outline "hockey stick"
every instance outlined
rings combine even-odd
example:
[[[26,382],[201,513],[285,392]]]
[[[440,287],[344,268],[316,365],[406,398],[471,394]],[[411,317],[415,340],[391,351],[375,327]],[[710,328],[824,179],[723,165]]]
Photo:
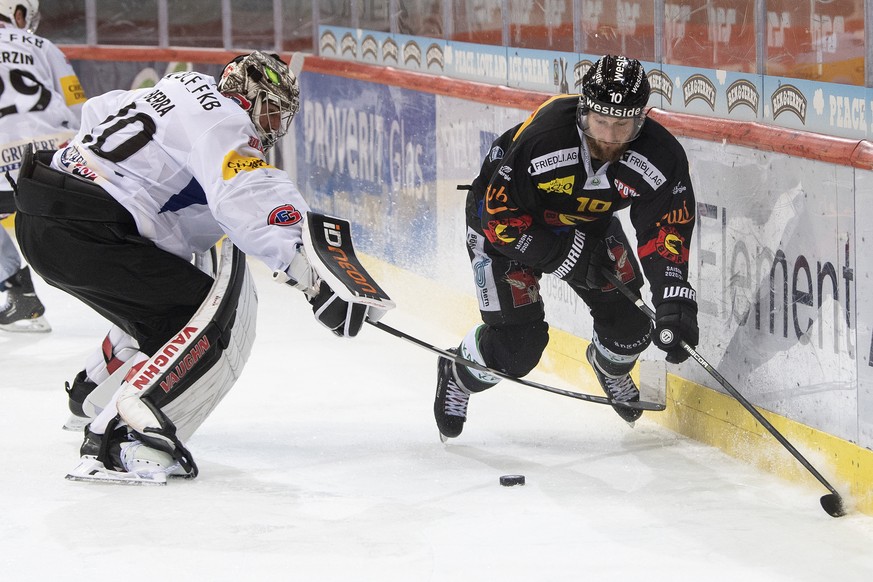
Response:
[[[834,518],[844,516],[846,512],[842,498],[836,490],[787,439],[739,392],[691,346],[680,340],[680,346],[700,365],[765,428],[772,435],[827,489],[831,492],[821,497],[820,501],[823,509]],[[610,269],[604,268],[602,272],[608,281],[622,292],[631,302],[654,322],[656,313],[639,297],[630,290]]]
[[[663,404],[645,401],[629,402],[618,402],[605,397],[598,396],[561,389],[541,384],[536,382],[513,376],[466,359],[449,351],[437,347],[397,329],[391,327],[381,322],[367,319],[367,323],[394,336],[408,341],[425,349],[435,353],[444,358],[452,360],[457,364],[488,373],[519,384],[552,393],[594,403],[610,405],[620,405],[629,408],[647,411],[663,411],[667,407]]]

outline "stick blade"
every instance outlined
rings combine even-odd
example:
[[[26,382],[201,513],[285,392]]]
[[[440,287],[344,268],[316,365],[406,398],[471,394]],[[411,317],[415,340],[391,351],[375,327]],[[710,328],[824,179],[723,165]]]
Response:
[[[652,402],[640,400],[640,401],[623,402],[617,401],[611,401],[610,405],[616,405],[631,409],[646,411],[654,411],[658,412],[666,410],[666,404],[656,402]]]
[[[846,510],[842,499],[838,494],[832,493],[822,496],[820,500],[822,508],[831,516],[836,518],[846,515]]]

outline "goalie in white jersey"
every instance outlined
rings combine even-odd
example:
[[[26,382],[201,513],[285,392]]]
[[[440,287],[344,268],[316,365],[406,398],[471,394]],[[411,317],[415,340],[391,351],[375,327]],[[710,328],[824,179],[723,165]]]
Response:
[[[85,97],[76,74],[60,49],[47,39],[34,34],[39,20],[39,4],[37,0],[0,0],[0,110],[0,218],[14,212],[12,188],[4,176],[8,173],[13,180],[18,173],[25,144],[33,142],[41,149],[55,149],[72,137],[78,129],[81,110]],[[7,231],[0,226],[0,330],[16,332],[46,332],[52,329],[43,316],[45,308],[35,293],[28,266],[23,267],[20,255]]]
[[[282,280],[305,292],[319,321],[339,335],[355,336],[367,312],[340,299],[314,272],[302,248],[303,219],[309,207],[287,174],[267,163],[264,153],[284,135],[300,104],[297,78],[277,56],[257,51],[229,62],[217,84],[211,76],[194,72],[171,73],[153,87],[131,91],[113,91],[86,101],[81,129],[68,146],[55,152],[35,152],[32,163],[26,160],[18,182],[16,231],[24,257],[45,280],[84,301],[114,324],[101,349],[68,389],[72,411],[87,417],[88,394],[110,385],[115,394],[88,426],[81,454],[87,465],[73,477],[94,470],[120,480],[131,478],[162,479],[168,474],[196,475],[196,467],[183,444],[239,376],[254,335],[255,296],[241,256],[227,252],[215,278],[192,263],[192,256],[206,254],[224,235],[242,252],[262,260]],[[119,388],[116,376],[132,366]]]

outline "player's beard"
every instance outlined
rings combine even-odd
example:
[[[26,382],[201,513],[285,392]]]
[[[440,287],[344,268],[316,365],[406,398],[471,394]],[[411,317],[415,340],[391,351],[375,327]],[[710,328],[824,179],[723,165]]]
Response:
[[[600,141],[586,136],[588,142],[589,150],[593,159],[599,160],[603,162],[615,162],[619,160],[623,154],[629,147],[628,143],[617,144]]]

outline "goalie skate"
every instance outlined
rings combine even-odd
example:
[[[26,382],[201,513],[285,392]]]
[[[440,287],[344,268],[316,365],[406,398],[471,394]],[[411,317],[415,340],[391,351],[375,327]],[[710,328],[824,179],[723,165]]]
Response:
[[[94,457],[82,457],[79,465],[66,475],[66,479],[71,481],[100,482],[112,484],[131,485],[167,485],[167,473],[163,471],[155,471],[125,472],[108,469]]]
[[[94,453],[101,448],[101,442],[105,435],[96,435],[86,428],[86,438],[81,451],[82,455],[79,465],[66,475],[66,479],[74,481],[86,481],[128,485],[166,485],[168,476],[189,477],[194,476],[185,471],[180,462],[176,460],[168,453],[148,446],[137,440],[133,440],[110,445],[110,457],[115,468],[108,468]]]

